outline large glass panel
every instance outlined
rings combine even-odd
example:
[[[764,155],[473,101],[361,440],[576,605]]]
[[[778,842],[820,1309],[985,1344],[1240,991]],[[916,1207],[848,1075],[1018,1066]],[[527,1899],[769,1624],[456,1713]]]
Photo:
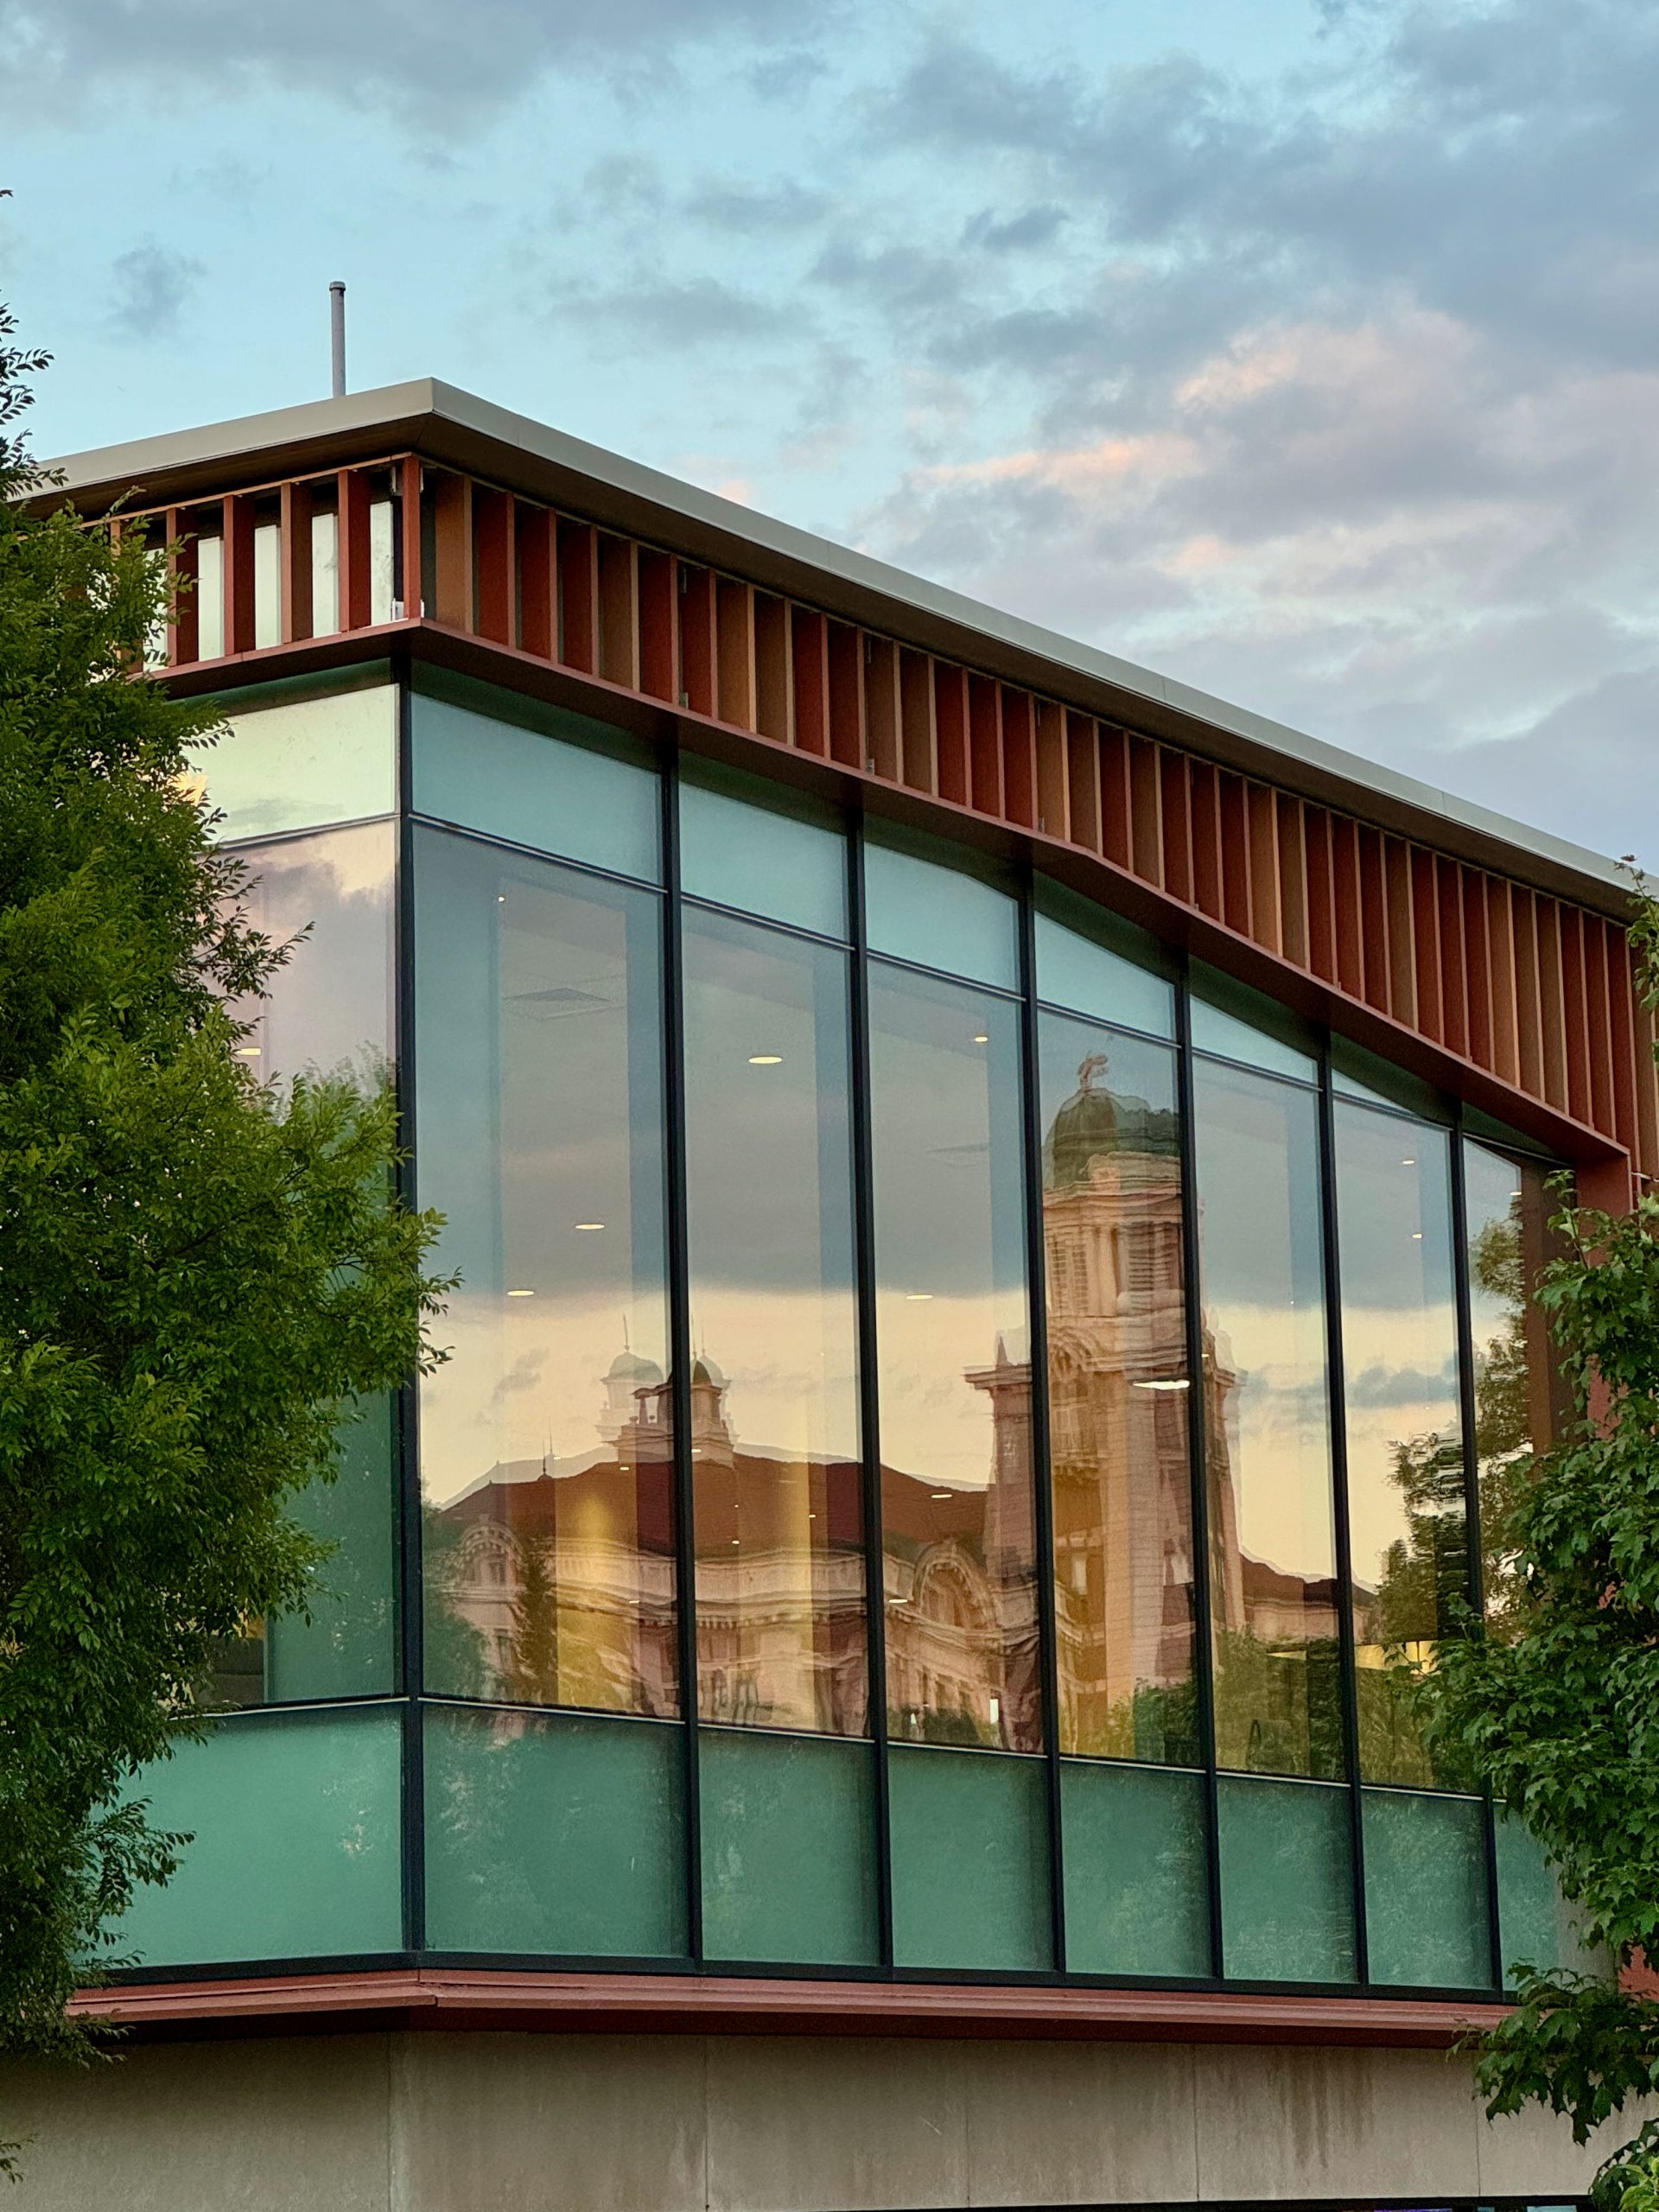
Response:
[[[973,989],[875,965],[869,978],[888,1726],[894,1738],[1038,1751],[1044,1740],[1039,1670],[1018,1008]]]
[[[871,950],[1011,990],[1019,987],[1018,911],[1014,899],[976,876],[871,841],[865,851],[866,919]]]
[[[251,1029],[236,1052],[264,1083],[281,1084],[302,1071],[347,1073],[372,1080],[383,1075],[390,1061],[392,1029],[395,827],[385,821],[266,844],[245,855],[251,878],[241,904],[251,925],[289,951],[263,998],[238,1001],[231,1011]]]
[[[1268,1077],[1200,1061],[1195,1065],[1195,1143],[1201,1249],[1208,1505],[1211,1528],[1217,1759],[1229,1769],[1333,1777],[1344,1772],[1337,1586],[1332,1496],[1317,1096]]]
[[[677,1710],[670,1389],[666,1371],[659,904],[655,894],[432,830],[418,831],[416,852],[419,1198],[447,1217],[437,1264],[461,1274],[444,1319],[454,1357],[422,1387],[428,1687],[451,1692],[668,1715]]]
[[[466,702],[416,692],[412,700],[412,804],[416,811],[506,841],[651,882],[660,879],[660,785],[652,768],[620,755],[627,742],[620,734],[584,717],[551,709],[530,709],[535,727],[486,710],[493,695],[469,686]]]
[[[1045,1767],[1039,1762],[996,1755],[895,1746],[889,1754],[892,1885],[894,1953],[899,1966],[993,1971],[1041,1970],[1052,1965]]]
[[[249,1028],[237,1054],[263,1082],[281,1087],[300,1071],[346,1073],[376,1082],[389,1066],[392,1036],[394,826],[386,821],[276,842],[248,855],[251,880],[242,903],[252,925],[291,950],[262,998],[244,1000],[232,1009]],[[352,1412],[342,1427],[340,1471],[333,1484],[317,1484],[293,1502],[295,1517],[333,1548],[314,1575],[308,1620],[297,1614],[247,1624],[243,1634],[216,1647],[211,1688],[213,1702],[236,1705],[388,1691],[393,1687],[393,1475],[390,1408],[382,1402]]]
[[[678,1730],[641,1721],[428,1707],[424,1713],[427,1938],[433,1949],[575,1956],[674,1957],[685,1951],[682,1735]]]
[[[804,1964],[870,1965],[879,1956],[870,1746],[764,1732],[705,1729],[701,1732],[699,1779],[704,1953],[709,1958]]]
[[[679,791],[682,887],[686,894],[839,938],[847,935],[847,854],[844,836],[838,829],[745,799],[748,779],[737,783],[736,790],[710,771],[682,781]]]
[[[188,787],[224,817],[216,831],[222,841],[245,840],[390,814],[396,804],[397,691],[394,685],[380,681],[325,692],[305,690],[255,702],[236,700],[225,734],[194,751]]]
[[[402,1948],[400,1814],[401,1714],[394,1708],[370,1707],[350,1712],[245,1715],[223,1721],[203,1740],[181,1742],[172,1757],[143,1771],[132,1793],[149,1801],[148,1821],[156,1830],[189,1834],[175,1876],[163,1889],[141,1888],[130,1912],[113,1925],[119,1952],[151,1967],[391,1952]]]
[[[1478,1144],[1465,1141],[1463,1151],[1465,1192],[1484,1606],[1490,1630],[1501,1635],[1510,1630],[1522,1596],[1508,1525],[1535,1452],[1548,1448],[1561,1414],[1560,1372],[1546,1318],[1530,1294],[1550,1253],[1549,1220],[1554,1207],[1541,1165],[1514,1160]]]
[[[1409,1791],[1366,1789],[1363,1801],[1369,1973],[1372,1982],[1427,1987],[1473,1988],[1489,1986],[1492,1973],[1486,1890],[1484,1806],[1478,1801]]]
[[[1219,1849],[1225,1975],[1232,1980],[1349,1982],[1356,1973],[1352,1902],[1351,1800],[1345,1789],[1224,1775],[1219,1783]]]
[[[700,1712],[705,1719],[848,1734],[865,1727],[868,1696],[849,1116],[848,955],[777,931],[688,908],[683,924],[690,1313],[698,1351],[691,1380]]]
[[[1416,1683],[1469,1591],[1451,1207],[1451,1150],[1448,1133],[1344,1100],[1335,1109],[1337,1203],[1361,1772],[1366,1780],[1424,1786],[1442,1779],[1423,1743]]]
[[[1194,1699],[1193,1555],[1183,1285],[1181,1166],[1173,1053],[1166,1048],[1045,1012],[1039,1022],[1046,1282],[1061,1747],[1069,1751],[1191,1764],[1200,1757]]]
[[[1036,992],[1040,999],[1111,1023],[1166,1038],[1173,1034],[1174,987],[1162,976],[1134,963],[1076,929],[1067,927],[1039,906],[1034,917]]]
[[[1196,1774],[1108,1763],[1067,1760],[1061,1768],[1067,1966],[1075,1973],[1205,1977],[1211,1965],[1203,1777]]]

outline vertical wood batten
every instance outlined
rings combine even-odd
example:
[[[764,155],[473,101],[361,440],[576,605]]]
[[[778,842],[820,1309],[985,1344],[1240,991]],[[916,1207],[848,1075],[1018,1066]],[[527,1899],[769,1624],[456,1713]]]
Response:
[[[471,486],[465,479],[448,473],[432,472],[429,479],[434,572],[431,581],[432,615],[440,623],[463,629],[471,627],[473,569]]]
[[[474,495],[474,548],[475,621],[479,635],[509,646],[516,644],[513,503],[508,494],[497,490],[476,487]]]
[[[1308,963],[1313,973],[1325,982],[1334,982],[1338,980],[1337,930],[1334,901],[1332,826],[1328,810],[1305,804],[1302,809],[1308,923]]]
[[[1218,922],[1224,918],[1220,805],[1217,772],[1211,763],[1194,760],[1187,764],[1187,778],[1193,890],[1194,901],[1200,912]]]
[[[1072,841],[1098,855],[1103,848],[1098,746],[1096,722],[1086,715],[1072,711],[1067,713],[1065,732],[1069,833]]]
[[[1533,902],[1535,921],[1542,1071],[1546,1099],[1560,1109],[1570,1110],[1564,988],[1559,909],[1554,899],[1535,894]]]
[[[1250,886],[1250,932],[1255,940],[1277,954],[1282,946],[1281,895],[1275,794],[1271,787],[1250,780],[1245,786],[1246,831],[1249,851]]]
[[[755,678],[755,721],[759,734],[783,744],[793,741],[792,666],[787,607],[774,594],[755,592],[753,602]]]
[[[195,537],[187,512],[175,506],[166,511],[165,537],[169,565],[170,604],[167,647],[169,664],[190,664],[199,658],[198,572]]]
[[[1132,866],[1133,843],[1133,817],[1128,737],[1121,728],[1103,722],[1098,728],[1103,847],[1106,857],[1120,868],[1129,869]]]
[[[713,718],[717,714],[715,594],[715,577],[709,569],[681,563],[679,569],[679,616],[681,646],[680,679],[683,701],[690,711]]]
[[[1275,851],[1279,874],[1281,951],[1284,957],[1305,970],[1309,965],[1306,810],[1300,800],[1281,792],[1277,797]]]
[[[312,492],[306,481],[291,481],[283,484],[279,496],[280,570],[280,629],[283,643],[300,642],[311,637],[313,620]]]
[[[1164,883],[1164,842],[1161,800],[1161,781],[1159,772],[1158,749],[1152,741],[1130,735],[1127,738],[1132,864],[1135,874],[1161,890]]]
[[[561,663],[582,673],[598,674],[599,583],[597,533],[590,525],[560,516],[556,518],[556,533],[558,599],[558,652]]]
[[[863,771],[868,759],[862,676],[862,645],[861,633],[850,626],[830,620],[828,625],[827,651],[831,758],[841,765]]]
[[[1005,818],[1005,809],[1000,690],[994,678],[969,673],[968,683],[971,802],[975,810],[997,819]]]
[[[1040,832],[1064,841],[1071,841],[1069,777],[1067,769],[1065,709],[1056,702],[1046,699],[1036,702],[1035,745],[1038,827]]]
[[[864,726],[868,769],[887,781],[896,784],[902,780],[900,745],[901,712],[899,688],[898,647],[890,640],[862,631],[862,669],[864,702]]]
[[[654,550],[640,548],[638,557],[639,687],[649,696],[677,704],[679,659],[678,620],[680,600],[674,556]]]
[[[966,671],[956,664],[936,661],[933,665],[934,707],[939,796],[952,804],[969,807],[974,804],[970,750],[968,680]]]
[[[255,640],[254,531],[256,504],[251,496],[238,495],[225,498],[222,505],[223,590],[224,597],[223,653],[229,656],[253,650]]]
[[[925,654],[907,648],[899,654],[900,755],[903,780],[908,787],[931,796],[938,793],[938,744],[935,718],[935,696],[931,658]]]
[[[1247,794],[1242,779],[1230,771],[1217,771],[1216,779],[1220,834],[1219,849],[1222,920],[1242,936],[1250,935],[1252,906]]]
[[[423,574],[422,516],[422,464],[416,456],[407,455],[394,466],[394,480],[398,486],[401,537],[400,553],[402,612],[406,618],[419,619],[426,613],[426,584]]]
[[[637,547],[633,541],[597,531],[598,670],[607,682],[637,691],[640,689],[639,630],[637,599]]]
[[[363,470],[350,468],[339,471],[337,516],[338,620],[342,632],[370,626],[373,615],[370,510],[372,502],[369,479]],[[471,485],[467,479],[455,479],[462,502],[470,512]],[[474,621],[468,585],[468,605],[461,619],[463,626],[472,628]]]
[[[1038,816],[1034,717],[1034,702],[1029,692],[1003,683],[1000,688],[1003,766],[1003,803],[1007,818],[1019,826],[1034,830]]]
[[[743,728],[754,730],[755,675],[752,587],[740,581],[722,575],[715,577],[716,683],[719,719]]]
[[[1458,867],[1456,874],[1462,909],[1462,936],[1466,973],[1466,997],[1468,1031],[1466,1050],[1471,1059],[1488,1070],[1495,1068],[1492,975],[1488,929],[1488,905],[1484,880],[1478,871]]]
[[[794,742],[800,750],[820,759],[830,756],[830,713],[827,618],[815,610],[792,605],[790,610],[792,696],[794,709]]]
[[[559,658],[557,568],[555,537],[556,519],[549,509],[521,505],[514,524],[519,612],[519,639],[522,649],[552,662]]]

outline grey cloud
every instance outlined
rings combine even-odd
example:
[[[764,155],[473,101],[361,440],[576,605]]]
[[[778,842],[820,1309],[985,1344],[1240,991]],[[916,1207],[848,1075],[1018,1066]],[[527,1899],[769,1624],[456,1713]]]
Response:
[[[111,268],[110,321],[118,335],[138,340],[155,340],[172,335],[204,272],[201,263],[152,241],[137,245],[116,258]]]
[[[764,50],[786,35],[795,48],[838,10],[842,0],[804,0],[781,15],[771,0],[293,0],[279,9],[241,0],[0,0],[0,37],[17,95],[27,86],[30,114],[146,81],[219,90],[264,83],[322,94],[359,106],[386,105],[439,132],[460,128],[504,105],[546,73],[595,71],[628,81],[662,73],[686,47],[734,35]]]
[[[590,326],[603,325],[628,340],[690,347],[738,340],[757,340],[787,334],[793,325],[785,306],[704,275],[680,280],[655,273],[643,273],[604,288],[586,288],[557,293],[560,312],[579,315]]]
[[[830,194],[810,190],[791,179],[765,186],[734,178],[706,180],[688,193],[682,204],[683,214],[715,230],[746,238],[787,235],[810,230],[825,219],[834,204]]]
[[[1454,1364],[1437,1373],[1376,1363],[1345,1376],[1344,1387],[1348,1405],[1357,1409],[1385,1409],[1436,1405],[1455,1395],[1457,1386]]]
[[[1055,238],[1068,219],[1067,211],[1062,207],[1049,204],[1029,207],[1016,215],[1000,219],[989,209],[982,210],[964,224],[960,239],[963,245],[1000,254],[1047,245]]]

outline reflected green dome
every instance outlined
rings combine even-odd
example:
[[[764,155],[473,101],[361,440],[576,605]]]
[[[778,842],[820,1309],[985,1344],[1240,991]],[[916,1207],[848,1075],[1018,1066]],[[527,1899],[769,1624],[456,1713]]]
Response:
[[[1048,1189],[1064,1188],[1088,1181],[1091,1160],[1104,1155],[1125,1154],[1173,1157],[1179,1151],[1178,1122],[1173,1110],[1152,1108],[1144,1099],[1104,1088],[1105,1056],[1095,1055],[1079,1066],[1079,1087],[1057,1112],[1044,1143],[1044,1183]]]

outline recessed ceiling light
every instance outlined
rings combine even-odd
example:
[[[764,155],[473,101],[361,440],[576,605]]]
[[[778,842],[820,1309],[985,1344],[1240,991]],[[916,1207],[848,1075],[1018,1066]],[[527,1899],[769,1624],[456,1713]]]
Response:
[[[1136,1381],[1134,1387],[1140,1389],[1162,1392],[1184,1391],[1189,1388],[1189,1380],[1185,1378],[1154,1378]]]
[[[1413,1241],[1423,1241],[1424,1237],[1424,1231],[1411,1232]]]
[[[579,1221],[575,1226],[578,1231],[588,1232],[602,1230],[606,1225],[602,1221]]]
[[[978,1033],[974,1035],[973,1041],[978,1045],[986,1045],[989,1040],[988,1033]]]
[[[936,1491],[930,1494],[932,1500],[938,1502],[950,1500],[955,1494],[949,1491]]]
[[[933,1294],[926,1293],[906,1294],[906,1302],[931,1302]]]
[[[509,1298],[530,1298],[536,1294],[533,1288],[524,1287],[508,1288],[505,1294]]]
[[[1414,1166],[1418,1163],[1414,1156],[1402,1159],[1401,1165],[1404,1166]]]
[[[749,1056],[748,1065],[758,1066],[774,1066],[782,1063],[782,1056],[776,1054],[757,1054]]]
[[[261,1057],[261,1048],[256,1046],[245,1046],[234,1049],[233,1056],[247,1059]]]

